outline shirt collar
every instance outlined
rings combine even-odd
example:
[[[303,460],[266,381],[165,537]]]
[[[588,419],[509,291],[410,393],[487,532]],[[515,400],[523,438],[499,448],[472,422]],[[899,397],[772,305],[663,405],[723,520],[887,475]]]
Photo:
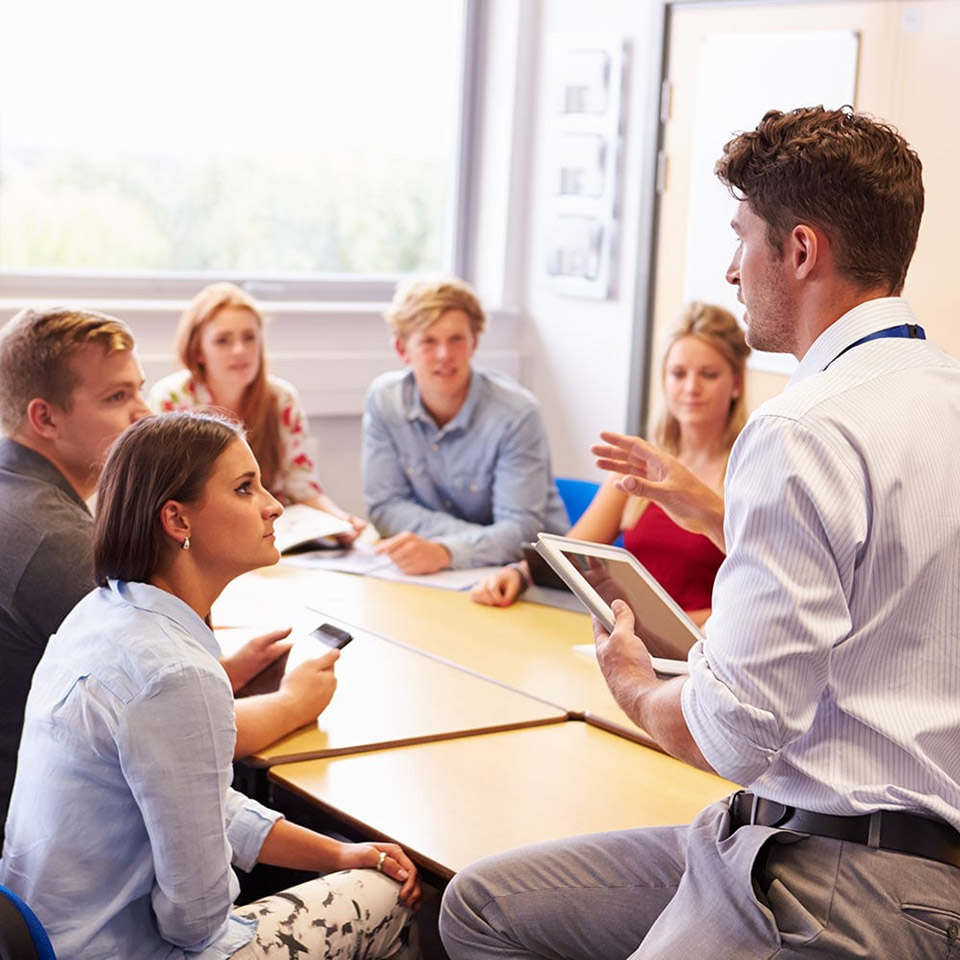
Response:
[[[122,602],[139,610],[160,615],[171,621],[198,641],[206,651],[216,658],[220,657],[221,651],[212,631],[204,621],[191,607],[178,597],[150,584],[128,581],[119,581],[111,579],[108,583],[108,588],[114,596]]]
[[[482,386],[476,370],[471,366],[471,376],[467,395],[462,405],[455,416],[446,424],[442,428],[438,428],[435,420],[423,403],[419,389],[412,371],[407,372],[410,378],[411,388],[410,397],[406,412],[407,421],[419,420],[437,431],[439,435],[459,430],[465,430],[471,422],[480,401],[480,393]]]
[[[9,438],[0,438],[0,468],[47,483],[57,488],[89,512],[86,504],[83,499],[51,461],[41,454]]]
[[[854,307],[825,329],[809,348],[789,381],[790,386],[824,370],[845,348],[865,336],[888,327],[917,322],[907,301],[899,296],[869,300]]]

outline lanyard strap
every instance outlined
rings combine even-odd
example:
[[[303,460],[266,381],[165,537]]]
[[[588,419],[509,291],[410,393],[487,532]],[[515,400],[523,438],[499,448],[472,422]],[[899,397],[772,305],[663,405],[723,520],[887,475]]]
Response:
[[[916,324],[902,324],[877,331],[863,337],[848,345],[822,369],[826,369],[841,356],[853,348],[872,340],[887,338],[927,339],[922,327]]]

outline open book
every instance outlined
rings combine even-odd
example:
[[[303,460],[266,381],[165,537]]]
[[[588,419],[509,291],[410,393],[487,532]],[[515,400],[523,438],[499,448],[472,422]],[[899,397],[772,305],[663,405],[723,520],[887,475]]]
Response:
[[[285,508],[283,515],[276,520],[274,527],[277,548],[283,553],[294,548],[352,531],[353,527],[349,522],[318,509],[302,504],[294,504]]]

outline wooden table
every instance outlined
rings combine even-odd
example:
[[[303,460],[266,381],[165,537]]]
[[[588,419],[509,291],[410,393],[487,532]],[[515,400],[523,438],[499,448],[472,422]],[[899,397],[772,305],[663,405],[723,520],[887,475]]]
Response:
[[[247,762],[258,768],[287,761],[352,753],[391,745],[408,744],[541,724],[562,723],[568,715],[557,707],[413,650],[390,642],[354,627],[354,640],[343,650],[335,668],[339,683],[334,698],[315,723],[293,733],[248,758]]]
[[[663,754],[578,721],[271,767],[268,773],[276,794],[274,800],[282,807],[282,790],[305,800],[356,834],[401,842],[418,864],[444,881],[467,864],[483,856],[526,844],[592,832],[689,822],[704,806],[734,791],[736,786],[714,775],[699,771]]]
[[[283,622],[282,610],[309,605],[342,622],[447,661],[552,704],[566,712],[641,742],[649,742],[613,700],[594,658],[575,652],[572,648],[593,642],[591,623],[588,615],[521,601],[510,608],[487,607],[471,602],[467,593],[282,565],[241,577],[230,586],[213,612],[217,623],[222,609],[229,622],[259,616],[264,627]],[[271,621],[263,618],[271,608],[278,611]]]

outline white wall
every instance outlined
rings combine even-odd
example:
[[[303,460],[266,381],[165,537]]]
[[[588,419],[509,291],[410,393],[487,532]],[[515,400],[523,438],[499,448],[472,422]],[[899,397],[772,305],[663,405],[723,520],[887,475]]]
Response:
[[[555,472],[560,475],[598,476],[588,449],[601,429],[624,429],[627,423],[641,186],[650,179],[640,167],[647,121],[644,111],[647,101],[645,57],[650,3],[631,0],[594,0],[587,6],[579,0],[542,0],[538,32],[536,105],[530,147],[534,169],[528,197],[529,250],[523,299],[527,321],[522,342],[529,359],[530,385],[543,404],[552,446]],[[545,270],[549,193],[550,99],[547,44],[550,37],[578,39],[588,35],[623,37],[630,45],[624,91],[619,230],[613,297],[600,301],[557,295]]]

